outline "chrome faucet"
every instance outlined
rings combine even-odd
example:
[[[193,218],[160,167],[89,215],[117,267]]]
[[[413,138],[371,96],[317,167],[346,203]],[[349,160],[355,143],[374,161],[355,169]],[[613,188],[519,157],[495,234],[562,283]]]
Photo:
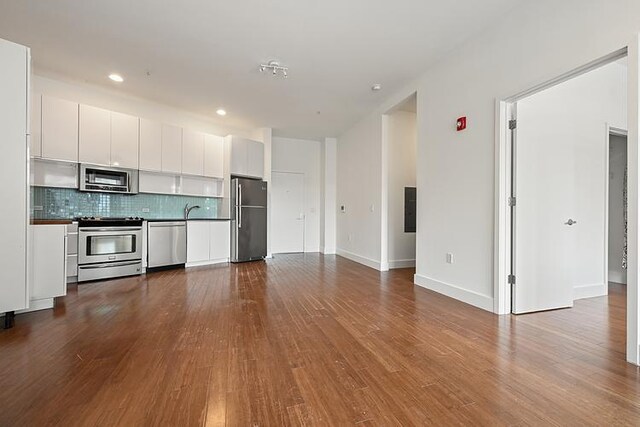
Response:
[[[194,209],[198,209],[201,207],[198,205],[196,205],[189,207],[189,203],[188,202],[185,206],[184,211],[184,216],[185,220],[188,219],[190,212]]]

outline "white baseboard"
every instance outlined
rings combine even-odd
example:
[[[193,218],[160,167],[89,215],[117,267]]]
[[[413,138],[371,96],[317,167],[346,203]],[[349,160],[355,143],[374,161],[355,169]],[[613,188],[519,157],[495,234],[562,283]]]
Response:
[[[348,251],[341,249],[337,249],[336,254],[343,257],[377,270],[382,271],[382,267],[380,262],[369,258],[364,257]]]
[[[429,278],[428,277],[415,274],[414,277],[414,283],[417,285],[455,299],[482,309],[488,311],[493,312],[494,308],[494,301],[492,297],[487,296],[452,285]]]
[[[321,247],[320,250],[321,253],[325,255],[334,255],[336,254],[336,250],[335,248]]]
[[[600,283],[598,284],[582,285],[578,286],[574,286],[574,300],[597,297],[606,296],[608,293],[608,285]]]
[[[608,281],[627,285],[627,281],[626,274],[622,272],[609,270],[608,275]]]
[[[389,263],[389,269],[413,268],[414,268],[416,264],[416,263],[415,259],[406,259],[402,260],[390,260]]]
[[[220,259],[203,261],[197,262],[188,263],[184,266],[187,268],[204,266],[211,265],[226,263],[229,263],[229,259],[224,258],[226,259]]]

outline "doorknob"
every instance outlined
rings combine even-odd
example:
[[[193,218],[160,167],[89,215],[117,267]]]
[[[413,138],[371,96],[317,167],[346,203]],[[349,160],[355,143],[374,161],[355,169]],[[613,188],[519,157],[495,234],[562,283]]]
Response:
[[[571,226],[577,223],[577,221],[572,220],[574,219],[570,219],[564,224]]]

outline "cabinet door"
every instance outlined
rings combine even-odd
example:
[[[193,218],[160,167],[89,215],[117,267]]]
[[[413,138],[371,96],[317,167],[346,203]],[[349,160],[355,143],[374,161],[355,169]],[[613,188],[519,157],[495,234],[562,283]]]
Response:
[[[140,139],[139,143],[140,147],[139,152],[139,168],[143,170],[152,171],[162,171],[162,124],[151,120],[140,118]]]
[[[180,127],[163,124],[162,127],[162,172],[181,173],[182,159],[182,130]]]
[[[42,123],[41,119],[42,117],[42,95],[32,96],[31,102],[30,123],[30,153],[31,157],[42,157],[41,127]]]
[[[77,103],[46,96],[42,96],[42,158],[78,162],[78,109],[79,107]]]
[[[111,165],[125,168],[138,169],[139,135],[139,121],[137,117],[115,112],[111,112]]]
[[[0,227],[0,234],[2,241],[0,248],[0,313],[23,309],[28,306],[28,273],[29,263],[27,235],[27,221],[29,214],[27,207],[29,196],[27,169],[28,162],[26,145],[28,99],[29,53],[28,49],[13,43],[0,40],[0,123],[0,143],[1,147],[0,164],[0,180],[2,184],[2,205]]]
[[[224,174],[224,139],[225,138],[213,135],[205,135],[204,152],[204,175],[208,177],[223,178]]]
[[[209,256],[210,260],[228,260],[230,257],[230,221],[211,221],[210,223]]]
[[[243,176],[247,175],[247,148],[248,140],[241,138],[233,137],[231,147],[231,156],[230,171],[232,175],[239,175]]]
[[[204,146],[205,136],[203,133],[197,132],[187,129],[183,129],[182,152],[182,173],[187,174],[201,176],[204,174]]]
[[[84,105],[80,105],[79,124],[79,161],[82,163],[87,163],[110,166],[111,122],[111,112],[100,108]]]
[[[247,156],[247,175],[253,177],[263,178],[264,174],[264,146],[262,143],[255,141],[248,141]]]
[[[32,276],[30,282],[30,287],[31,291],[30,300],[36,300],[50,298],[66,295],[66,261],[67,257],[66,234],[66,225],[36,225],[31,227],[32,249],[31,259],[33,263],[32,268]]]
[[[209,221],[187,221],[187,263],[205,262],[209,260],[209,240],[210,238]]]

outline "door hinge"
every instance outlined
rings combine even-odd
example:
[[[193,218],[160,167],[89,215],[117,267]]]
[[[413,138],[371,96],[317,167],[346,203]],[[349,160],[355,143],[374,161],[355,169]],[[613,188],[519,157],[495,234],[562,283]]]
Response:
[[[515,275],[511,274],[509,275],[508,276],[508,284],[513,285],[515,285],[516,281],[516,279]]]
[[[509,197],[508,200],[508,205],[509,207],[513,207],[516,206],[516,197]]]
[[[517,124],[517,120],[513,119],[514,120],[509,120],[509,129],[511,130],[516,129]]]

